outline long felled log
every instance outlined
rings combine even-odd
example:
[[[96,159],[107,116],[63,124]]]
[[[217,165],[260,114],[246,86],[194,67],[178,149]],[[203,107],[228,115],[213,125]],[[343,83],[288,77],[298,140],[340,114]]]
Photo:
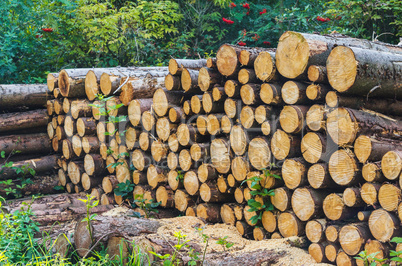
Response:
[[[332,87],[339,92],[362,96],[366,97],[368,95],[392,98],[402,99],[401,85],[402,79],[402,69],[401,65],[402,59],[402,54],[390,53],[351,47],[339,46],[334,48],[328,58],[327,63],[328,80]]]
[[[348,219],[352,217],[356,214],[354,210],[346,206],[345,205],[342,199],[342,194],[333,193],[331,194],[330,194],[324,199],[323,204],[323,210],[325,214],[325,215],[328,219],[336,221]]]
[[[183,94],[182,92],[178,92],[170,91],[161,88],[156,90],[153,96],[153,108],[155,112],[158,116],[162,116],[166,115],[170,107],[175,106],[177,106],[181,104],[183,100]]]
[[[337,91],[329,91],[325,97],[327,106],[334,108],[339,107],[346,107],[354,109],[367,109],[378,112],[388,115],[394,115],[399,116],[402,112],[402,102],[394,99],[379,99],[375,97],[371,98],[351,96],[347,96],[336,92]]]
[[[74,234],[74,241],[78,255],[82,257],[88,254],[94,243],[101,243],[106,244],[109,238],[113,236],[118,236],[130,239],[130,237],[139,235],[145,232],[148,233],[155,233],[161,224],[157,220],[141,219],[124,216],[113,217],[109,216],[96,216],[91,222],[90,230],[88,231],[87,222],[81,222],[77,224]]]
[[[82,68],[80,69],[64,69],[60,71],[58,79],[58,84],[60,92],[63,97],[73,98],[77,98],[86,96],[85,91],[85,78],[89,70],[93,70],[90,68]]]
[[[214,85],[220,83],[222,78],[221,77],[220,73],[215,69],[207,68],[204,67],[200,69],[198,76],[198,85],[201,90],[205,92],[213,88]]]
[[[154,93],[156,90],[164,87],[164,72],[162,72],[157,76],[149,76],[142,78],[130,78],[126,83],[124,77],[121,81],[121,84],[125,83],[121,89],[120,99],[123,104],[127,106],[133,99],[152,98]]]
[[[327,123],[327,128],[328,132],[335,143],[341,146],[351,144],[356,140],[357,134],[367,134],[371,135],[375,134],[379,136],[397,139],[399,139],[402,133],[402,122],[373,112],[365,111],[360,111],[347,108],[338,108],[328,114]]]
[[[59,184],[59,180],[58,175],[52,175],[40,176],[31,177],[32,183],[27,184],[23,185],[21,184],[21,180],[12,180],[12,184],[0,184],[0,196],[7,198],[13,197],[13,194],[9,194],[9,190],[15,190],[22,195],[28,197],[32,195],[39,194],[56,194],[60,192],[54,188]],[[0,174],[2,176],[3,178],[2,174]]]
[[[5,109],[10,110],[24,107],[33,108],[43,108],[50,97],[47,92],[47,86],[43,84],[32,84],[22,85],[0,85],[0,109]]]
[[[32,169],[37,174],[41,173],[45,173],[53,170],[56,164],[57,156],[55,155],[45,156],[40,158],[27,160],[23,161],[13,162],[12,166],[13,168],[6,167],[2,167],[0,171],[0,179],[2,180],[11,178],[16,177],[23,174],[30,174]],[[17,172],[17,170],[21,170],[22,168],[22,173]]]
[[[182,73],[185,68],[192,69],[199,69],[207,66],[207,60],[205,59],[171,59],[169,62],[169,67],[168,65],[169,73],[172,75],[178,75],[182,74]]]
[[[307,221],[313,218],[321,217],[323,213],[322,210],[322,205],[327,193],[311,189],[303,188],[299,188],[294,191],[292,198],[292,208],[298,218],[302,221]]]
[[[45,109],[40,109],[36,110],[24,112],[10,113],[0,115],[0,133],[17,131],[24,134],[24,130],[28,129],[32,129],[40,127],[43,128],[42,132],[46,132],[46,126],[48,122],[48,117]],[[35,132],[30,132],[33,133]]]
[[[365,40],[339,36],[327,36],[287,31],[280,37],[276,53],[276,65],[281,75],[288,78],[295,79],[295,78],[302,79],[300,78],[306,79],[309,66],[314,65],[321,66],[325,66],[327,58],[334,46],[343,45],[351,46],[389,52],[395,52],[402,53],[402,49],[400,47],[378,42],[372,42]]]
[[[391,150],[402,149],[401,143],[400,142],[387,139],[376,139],[375,137],[371,137],[366,135],[361,135],[355,140],[354,147],[354,151],[359,162],[364,163],[367,161],[371,161],[372,162],[381,160],[386,153]]]
[[[0,137],[0,151],[4,151],[7,157],[10,153],[29,154],[50,153],[51,147],[48,135],[45,133],[40,133],[36,134],[14,135]]]

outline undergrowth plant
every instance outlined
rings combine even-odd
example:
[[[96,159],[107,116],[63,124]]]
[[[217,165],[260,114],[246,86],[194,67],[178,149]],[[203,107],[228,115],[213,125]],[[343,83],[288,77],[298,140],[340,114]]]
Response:
[[[94,200],[95,198],[96,197],[89,195],[91,194],[87,194],[87,199],[78,199],[87,205],[86,206],[86,217],[81,221],[86,222],[87,222],[87,228],[90,234],[92,244],[94,243],[93,232],[92,233],[91,221],[93,221],[97,215],[96,213],[92,214],[90,213],[92,208],[96,207],[99,203],[99,201],[98,200]]]
[[[369,254],[366,249],[357,254],[359,255],[353,258],[363,261],[364,266],[377,266],[375,265],[389,266],[390,264],[386,262],[392,261],[392,265],[402,265],[402,251],[399,251],[391,250],[389,256],[391,257],[382,259],[376,257],[380,252],[371,253]],[[390,242],[394,242],[394,243],[398,244],[402,243],[402,237],[393,237]]]
[[[234,243],[230,242],[227,240],[228,236],[223,236],[225,237],[220,237],[216,243],[222,246],[224,252],[228,251],[226,250],[228,249],[234,245]]]
[[[247,205],[251,208],[248,209],[249,212],[256,212],[256,214],[250,218],[250,222],[254,224],[258,223],[262,219],[262,215],[264,211],[273,211],[274,207],[271,201],[270,196],[274,196],[274,189],[268,189],[261,185],[261,181],[265,181],[268,178],[272,178],[281,179],[281,177],[271,172],[271,168],[276,165],[271,165],[269,169],[263,169],[263,177],[259,176],[254,176],[248,179],[243,181],[242,184],[246,182],[251,182],[250,187],[251,189],[250,194],[254,197],[247,201]],[[263,199],[263,203],[262,203],[254,198],[259,197]]]
[[[156,208],[162,203],[160,202],[155,202],[152,198],[151,200],[145,199],[143,194],[137,194],[135,196],[133,204],[137,207],[144,211],[145,215],[145,218],[152,218],[151,214],[154,213],[159,213],[159,212]],[[141,214],[137,213],[135,214],[139,217],[141,217]]]

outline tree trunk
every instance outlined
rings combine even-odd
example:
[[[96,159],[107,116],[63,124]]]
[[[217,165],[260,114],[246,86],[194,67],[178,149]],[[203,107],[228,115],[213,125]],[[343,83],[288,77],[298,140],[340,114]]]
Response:
[[[307,174],[309,184],[315,189],[332,188],[339,186],[332,180],[328,170],[328,165],[325,163],[319,163],[311,166],[310,167]]]
[[[130,78],[121,89],[121,93],[119,98],[124,105],[128,106],[133,99],[152,98],[156,90],[164,88],[164,77],[161,72],[161,75],[156,77],[134,78]],[[125,83],[125,78],[121,79],[121,84]]]
[[[303,104],[307,104],[311,101],[307,98],[306,92],[308,85],[304,83],[293,81],[287,81],[287,82],[283,84],[281,91],[282,98],[285,103],[290,105]]]
[[[276,53],[276,65],[280,73],[285,77],[292,79],[306,79],[308,69],[311,65],[322,66],[326,66],[326,61],[333,47],[340,45],[344,45],[389,52],[398,52],[402,53],[402,49],[396,46],[347,37],[331,36],[325,36],[313,34],[301,33],[287,31],[280,37]]]
[[[105,163],[104,161],[99,154],[86,154],[84,160],[84,165],[85,171],[88,175],[93,176],[97,176],[102,174],[106,171],[105,167]]]
[[[241,98],[243,103],[247,105],[254,105],[261,104],[262,102],[260,95],[261,86],[262,85],[258,84],[248,83],[250,84],[246,84],[241,87],[240,92]]]
[[[183,212],[189,207],[195,205],[195,199],[193,198],[187,193],[183,190],[179,189],[177,189],[175,193],[174,200],[175,198],[175,208],[182,212]]]
[[[240,116],[240,121],[242,126],[246,129],[256,128],[259,126],[256,120],[255,119],[255,115],[254,115],[256,108],[254,107],[248,106],[244,106],[241,111]]]
[[[47,76],[47,87],[51,93],[56,88],[58,88],[58,78],[59,74],[57,73],[49,73]]]
[[[170,74],[167,74],[165,78],[165,82],[164,84],[167,90],[172,91],[179,91],[182,89],[181,84],[181,77],[179,76],[174,76]]]
[[[39,176],[35,175],[35,177],[31,178],[32,183],[27,184],[23,186],[20,179],[16,180],[12,180],[12,184],[8,185],[9,184],[0,184],[0,196],[6,198],[14,197],[14,194],[20,194],[25,197],[30,197],[36,194],[56,194],[61,192],[53,188],[59,184],[58,175],[53,175]],[[15,193],[9,193],[8,194],[9,190],[15,190]],[[2,179],[4,174],[1,174]],[[13,176],[16,177],[18,176]]]
[[[309,108],[308,106],[292,105],[286,105],[288,106],[284,106],[279,116],[279,121],[282,128],[286,133],[292,134],[296,134],[300,133],[304,129],[307,112],[308,112]]]
[[[302,137],[301,146],[301,150],[304,159],[308,162],[313,164],[322,161],[324,162],[329,160],[332,153],[338,149],[337,145],[331,141],[331,139],[322,134],[314,132],[309,132]]]
[[[168,68],[171,75],[181,75],[184,69],[188,68],[189,69],[197,69],[197,70],[207,66],[207,60],[205,59],[170,59]]]
[[[229,134],[233,126],[233,122],[231,118],[230,118],[226,115],[224,115],[221,119],[221,127],[222,133],[227,134]]]
[[[151,153],[152,157],[156,162],[160,162],[161,160],[166,158],[168,153],[168,145],[160,140],[156,140],[152,142],[151,147]]]
[[[220,85],[215,85],[212,90],[212,97],[214,102],[224,102],[224,100],[228,97],[225,92],[225,88],[224,87],[220,87]]]
[[[312,84],[308,86],[306,90],[306,95],[309,100],[317,102],[325,102],[326,96],[330,90],[331,91],[332,91],[331,87],[323,84]]]
[[[71,115],[74,119],[78,119],[80,117],[91,117],[92,115],[92,108],[90,105],[89,101],[85,100],[75,100],[71,102],[70,109]]]
[[[0,116],[0,134],[7,132],[18,131],[22,133],[23,130],[37,128],[35,127],[40,127],[45,128],[48,123],[48,117],[44,109],[22,112],[2,114]],[[12,133],[6,133],[9,135]]]
[[[283,212],[291,208],[291,199],[292,193],[288,188],[284,187],[281,187],[274,190],[274,194],[275,195],[271,196],[271,201],[275,208],[276,208],[280,211]]]
[[[356,255],[361,251],[363,247],[363,243],[365,243],[371,236],[371,234],[367,224],[365,223],[358,223],[356,224],[350,224],[343,227],[342,228],[339,233],[339,242],[344,252],[351,256]]]
[[[292,208],[297,217],[302,221],[306,221],[310,220],[314,218],[319,218],[323,216],[322,208],[323,202],[328,193],[305,188],[299,188],[294,191],[291,201],[292,203]]]
[[[195,165],[195,164],[191,157],[190,151],[187,149],[182,149],[179,154],[179,164],[180,168],[184,171],[188,171],[194,167]]]
[[[213,88],[215,84],[220,84],[222,80],[222,78],[220,74],[217,70],[209,68],[204,67],[199,70],[198,79],[198,85],[201,90],[205,92],[212,89]],[[183,80],[183,76],[185,76],[186,70],[182,75],[182,82]],[[185,86],[182,88],[187,92],[188,92],[185,88]]]
[[[23,161],[13,162],[12,168],[5,167],[3,166],[0,171],[1,172],[0,176],[0,180],[10,179],[16,177],[23,175],[30,175],[31,169],[35,171],[35,175],[44,173],[52,171],[56,165],[57,155],[50,155],[39,158],[35,159],[31,159]],[[21,169],[23,173],[19,173]]]
[[[178,177],[178,172],[175,170],[170,170],[168,174],[168,183],[170,188],[175,191],[178,189],[182,189],[183,187],[183,183]]]
[[[218,204],[204,203],[198,205],[196,210],[197,212],[197,217],[201,218],[208,222],[213,223],[218,223],[222,221],[220,214],[220,205]]]
[[[154,189],[160,185],[163,185],[167,183],[167,173],[165,170],[165,169],[159,167],[151,164],[148,168],[147,171],[147,176],[148,184]]]
[[[345,205],[342,199],[342,194],[340,194],[332,193],[326,197],[323,203],[323,210],[327,218],[334,221],[346,220],[356,215],[356,214],[355,210],[346,206]]]
[[[398,54],[358,48],[352,47],[339,46],[334,48],[328,58],[327,63],[328,80],[332,87],[339,92],[366,97],[370,96],[387,98],[402,99],[402,93],[400,87],[402,80],[402,69],[401,65],[402,59],[402,53]]]
[[[184,121],[185,121],[186,116],[183,109],[179,107],[173,107],[169,109],[169,120],[173,123],[180,123]]]
[[[68,175],[72,183],[75,184],[75,185],[80,183],[82,174],[85,172],[84,163],[85,162],[79,161],[70,161],[68,164]]]
[[[174,208],[175,204],[174,197],[174,191],[166,187],[162,186],[160,186],[156,191],[156,202],[161,202],[160,206],[166,208]]]
[[[86,96],[85,89],[85,78],[87,74],[93,68],[79,68],[77,69],[64,69],[59,72],[58,83],[61,95],[64,97],[73,98],[80,98]]]
[[[252,69],[244,68],[240,70],[238,75],[238,79],[241,84],[256,83],[258,82],[258,79],[254,70],[255,69]]]
[[[343,201],[346,206],[351,207],[362,207],[366,206],[365,202],[362,199],[360,192],[360,188],[354,187],[355,188],[349,187],[347,188],[346,188],[343,194]]]
[[[261,52],[260,52],[255,60],[254,65],[255,72],[258,78],[264,82],[269,82],[278,79],[279,75],[275,63],[275,52],[271,51],[263,51]]]
[[[380,184],[372,183],[364,183],[361,188],[361,189],[360,193],[363,200],[367,205],[375,206],[377,204],[378,200],[378,192],[381,186]]]
[[[210,154],[210,144],[208,143],[195,143],[191,146],[190,151],[191,158],[196,162],[199,161],[203,161],[202,162],[208,158]]]
[[[248,155],[250,162],[252,166],[259,170],[266,169],[268,168],[271,162],[271,154],[269,146],[269,139],[265,137],[256,137],[251,140],[249,144],[248,151]]]
[[[169,91],[161,88],[156,90],[153,96],[153,108],[156,114],[161,117],[166,115],[168,111],[169,108],[175,106],[179,106],[182,104],[183,100],[183,94],[184,93],[180,92]]]
[[[142,125],[145,130],[151,132],[154,130],[155,122],[156,124],[156,119],[154,115],[151,111],[145,111],[142,115]]]
[[[326,240],[325,233],[326,226],[327,222],[325,219],[315,219],[317,220],[312,220],[307,222],[305,230],[307,238],[312,242],[314,243],[318,243],[323,241]]]
[[[313,131],[325,131],[326,129],[327,112],[328,112],[324,105],[314,104],[309,109],[306,115],[306,124],[309,129]]]
[[[234,203],[230,203],[228,204],[223,204],[221,207],[220,213],[222,220],[222,222],[226,224],[235,225],[236,222],[236,218],[234,212],[234,208],[238,205]]]
[[[239,60],[241,51],[245,50],[250,51],[256,50],[256,48],[242,47],[233,45],[225,44],[221,46],[217,52],[216,59],[216,64],[219,71],[222,75],[227,77],[234,76],[237,74],[240,68],[240,64]]]
[[[76,128],[77,126],[77,132],[80,137],[89,136],[96,134],[96,122],[94,118],[90,117],[82,117],[77,119]]]
[[[282,167],[282,177],[284,181],[286,186],[290,189],[294,189],[305,185],[308,183],[307,176],[307,168],[308,166],[306,161],[302,158],[295,158],[291,159],[286,159],[283,164]]]
[[[328,243],[326,247],[325,248],[325,256],[328,260],[329,261],[334,263],[336,260],[337,255],[340,248],[339,244],[332,243]]]
[[[329,91],[326,96],[326,103],[329,107],[333,108],[342,107],[346,107],[359,110],[360,109],[366,109],[381,113],[387,115],[392,115],[399,116],[402,112],[402,102],[394,99],[382,99],[372,98],[368,99],[364,97],[348,96],[343,95],[334,91]]]
[[[238,100],[235,100],[231,98],[227,98],[224,103],[224,110],[226,114],[229,118],[237,118],[239,115],[241,111],[242,101]]]
[[[399,203],[402,201],[402,195],[401,190],[398,186],[391,184],[383,184],[379,190],[378,195],[378,200],[382,208],[386,210],[387,211],[397,211]]]
[[[221,193],[218,188],[215,182],[207,182],[209,183],[204,183],[200,186],[199,190],[201,198],[204,202],[212,203],[231,202],[233,201],[233,196]]]
[[[178,154],[173,152],[169,152],[169,153],[167,157],[167,163],[168,167],[170,170],[174,170],[178,168],[179,166],[179,156]]]
[[[400,222],[396,216],[392,213],[382,209],[377,209],[372,212],[369,218],[368,225],[372,234],[374,238],[382,242],[389,242],[392,238],[396,236],[400,236],[401,231]]]
[[[276,130],[271,140],[271,151],[274,156],[277,160],[282,160],[288,157],[296,157],[301,155],[300,148],[300,138],[301,137],[297,136],[290,135],[283,131],[278,129],[279,130]]]
[[[249,140],[248,135],[247,135],[245,130],[239,125],[235,125],[230,132],[230,145],[233,151],[236,155],[243,155],[246,151]],[[212,154],[212,149],[211,151],[211,156]],[[229,155],[229,159],[230,161],[230,157]],[[230,153],[227,154],[230,155]]]
[[[176,124],[170,123],[169,119],[166,117],[161,117],[163,118],[159,118],[156,122],[156,127],[155,125],[157,137],[158,136],[162,141],[167,141],[171,133],[175,132],[178,126],[178,124]]]
[[[81,141],[83,150],[86,154],[91,153],[95,153],[99,152],[100,147],[99,140],[97,137],[93,136],[88,136],[90,137],[84,136]]]
[[[282,84],[272,83],[264,83],[261,85],[260,96],[261,100],[266,104],[273,105],[279,105],[283,104],[283,100],[281,94],[281,92]]]
[[[357,183],[362,180],[361,171],[357,161],[354,154],[351,150],[347,149],[342,149],[333,153],[330,158],[328,165],[328,169],[330,174],[332,178],[338,185],[345,186],[349,186]]]
[[[328,83],[327,72],[326,68],[325,66],[311,65],[310,65],[307,72],[308,78],[311,82],[320,83]]]
[[[16,135],[12,135],[0,137],[0,151],[4,151],[6,156],[14,152],[18,152],[18,154],[31,154],[46,153],[50,153],[51,149],[51,145],[48,137],[46,133],[37,133],[39,134]]]
[[[364,163],[368,161],[377,161],[381,160],[386,153],[391,150],[400,149],[402,150],[400,142],[387,139],[376,138],[373,136],[361,135],[355,140],[354,147],[354,151],[359,162]]]
[[[44,84],[29,84],[25,85],[19,84],[17,85],[0,85],[0,109],[10,110],[15,109],[19,109],[23,107],[34,108],[42,108],[46,105],[47,101],[50,97],[47,91],[47,86]]]
[[[321,263],[328,262],[328,261],[325,255],[325,249],[328,244],[327,242],[323,242],[319,243],[311,243],[308,249],[309,254],[312,256],[317,263]]]
[[[402,151],[389,151],[382,157],[381,164],[382,171],[385,177],[390,180],[395,180],[399,177],[402,170]]]
[[[224,112],[224,102],[220,101],[221,102],[217,102],[213,101],[213,99],[212,92],[205,92],[202,97],[202,105],[203,109],[207,114],[212,113],[220,113]]]
[[[208,135],[208,120],[207,116],[203,115],[199,115],[196,120],[196,124],[198,132],[202,135]]]
[[[240,90],[242,86],[237,80],[227,80],[224,85],[225,92],[228,97],[233,98],[239,98],[240,96]]]
[[[279,215],[278,220],[278,227],[281,234],[285,238],[293,236],[300,236],[304,234],[305,224],[305,222],[300,221],[293,212],[284,212]]]
[[[130,239],[134,236],[137,236],[144,233],[156,233],[158,228],[160,227],[160,223],[155,220],[143,219],[121,216],[117,217],[105,216],[96,216],[91,222],[90,230],[88,230],[87,222],[84,221],[77,224],[74,234],[74,241],[77,250],[77,254],[81,257],[85,256],[96,242],[99,246],[100,243],[106,244],[109,238],[113,236],[118,236]]]

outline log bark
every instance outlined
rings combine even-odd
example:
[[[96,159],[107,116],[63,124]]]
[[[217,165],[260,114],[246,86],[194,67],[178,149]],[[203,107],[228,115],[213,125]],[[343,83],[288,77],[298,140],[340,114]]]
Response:
[[[119,98],[124,105],[128,106],[130,102],[134,99],[152,98],[156,90],[164,88],[164,72],[162,72],[161,75],[155,76],[150,76],[139,78],[130,78],[121,88],[121,92]],[[121,84],[123,84],[126,78],[121,78]]]
[[[32,159],[21,161],[13,162],[12,167],[14,168],[4,167],[4,163],[0,170],[1,174],[0,175],[0,180],[10,179],[16,177],[23,175],[30,175],[30,169],[33,169],[35,171],[35,175],[50,172],[53,170],[56,165],[57,155],[48,155],[50,156],[39,157],[41,158]],[[18,173],[18,170],[22,170],[22,173]]]
[[[94,136],[90,136],[88,137],[84,136],[81,141],[82,146],[83,150],[86,154],[91,153],[95,153],[99,152],[100,148],[99,138],[98,140],[98,138]]]
[[[92,108],[90,105],[89,101],[85,100],[75,100],[71,102],[70,107],[71,116],[75,119],[77,119],[80,117],[88,117],[92,116]]]
[[[96,133],[96,122],[94,118],[81,117],[83,118],[77,118],[77,125],[76,123],[77,128],[77,132],[80,137],[88,136],[93,135]]]
[[[50,97],[47,91],[47,86],[44,84],[17,84],[13,85],[0,85],[0,109],[10,110],[15,109],[19,109],[23,107],[32,108],[42,108],[46,106],[47,101]]]
[[[133,183],[136,185],[143,185],[147,184],[147,176],[145,172],[142,172],[138,170],[134,170],[132,175]]]
[[[97,176],[103,174],[106,170],[106,166],[104,161],[99,154],[86,154],[84,160],[84,165],[85,171],[88,175],[93,176]]]
[[[30,197],[36,194],[46,194],[44,195],[52,194],[56,194],[61,192],[53,188],[59,184],[59,180],[58,175],[51,174],[53,175],[43,175],[39,176],[37,175],[31,178],[32,183],[27,184],[23,185],[20,179],[16,180],[12,180],[12,184],[8,185],[9,184],[0,184],[0,194],[3,198],[8,199],[14,197],[12,194],[8,193],[8,190],[14,190],[21,194],[22,196],[26,197]],[[1,175],[3,179],[3,174],[1,174]],[[14,176],[13,178],[18,176]]]
[[[85,256],[89,252],[93,245],[98,242],[98,244],[102,243],[106,245],[109,238],[113,236],[118,236],[126,238],[132,238],[133,236],[137,236],[144,233],[156,233],[158,228],[160,227],[160,223],[155,220],[143,219],[121,216],[117,217],[105,216],[96,216],[91,222],[90,230],[88,231],[87,222],[83,222],[77,223],[74,234],[74,241],[77,250],[77,254],[81,257]]]
[[[327,73],[329,82],[333,88],[339,92],[367,97],[369,95],[386,98],[402,99],[401,85],[402,79],[402,68],[400,63],[402,62],[402,54],[391,53],[359,48],[342,46],[338,46],[333,49],[327,60]]]
[[[225,194],[220,192],[217,186],[216,182],[208,182],[201,184],[201,185],[199,189],[200,196],[203,201],[209,203],[233,202],[233,196],[231,195]]]
[[[169,109],[169,118],[170,122],[175,123],[180,123],[184,121],[185,121],[186,116],[183,109],[179,107],[173,107]]]
[[[260,96],[261,100],[266,104],[273,105],[279,105],[283,104],[283,100],[281,94],[281,92],[282,84],[274,83],[264,83],[261,85]]]
[[[280,74],[291,79],[306,79],[308,69],[311,65],[324,66],[326,65],[326,61],[333,47],[343,45],[363,48],[381,51],[402,53],[402,48],[388,44],[367,41],[348,37],[336,36],[327,36],[287,31],[280,37],[276,53],[276,65]],[[327,72],[329,72],[328,67],[327,68]]]
[[[203,204],[199,204],[196,209],[197,215],[197,217],[201,218],[208,222],[213,223],[218,223],[222,221],[221,219],[220,212],[220,205],[218,204],[204,203]]]
[[[43,132],[48,123],[48,117],[44,109],[34,110],[30,111],[13,113],[1,114],[0,117],[0,134],[4,134],[6,131],[8,135],[12,134],[9,132],[17,131],[23,133],[23,131],[29,129],[33,129],[39,127],[43,128],[42,130]]]
[[[326,96],[330,90],[331,92],[332,90],[333,89],[329,86],[324,84],[310,84],[306,89],[306,95],[309,100],[317,102],[325,102]]]
[[[85,78],[89,70],[93,70],[90,68],[80,68],[78,69],[64,69],[59,72],[58,83],[61,95],[64,97],[73,98],[78,98],[86,96],[85,91]]]
[[[0,151],[4,151],[6,156],[10,154],[18,152],[18,154],[33,154],[46,153],[50,153],[51,149],[51,144],[48,137],[46,133],[40,133],[36,134],[14,135],[0,137]]]
[[[368,99],[365,97],[347,96],[336,92],[337,91],[329,91],[326,96],[326,103],[329,107],[333,108],[342,107],[346,107],[359,110],[362,109],[366,109],[381,113],[387,115],[392,115],[399,116],[402,112],[402,102],[394,99],[384,99],[370,98]]]
[[[375,161],[380,161],[382,158],[388,151],[402,149],[401,145],[402,145],[399,141],[396,141],[388,139],[375,138],[374,136],[361,135],[355,140],[354,147],[354,151],[359,162],[364,163],[368,161],[372,162]]]
[[[183,71],[185,68],[192,69],[200,69],[207,66],[207,60],[205,59],[170,59],[168,68],[171,75],[181,75]]]

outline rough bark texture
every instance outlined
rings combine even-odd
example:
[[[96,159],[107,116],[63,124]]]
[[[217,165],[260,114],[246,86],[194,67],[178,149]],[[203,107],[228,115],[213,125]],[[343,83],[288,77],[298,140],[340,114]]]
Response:
[[[46,103],[50,96],[47,92],[47,86],[43,84],[29,84],[25,85],[19,84],[17,85],[0,85],[0,109],[10,110],[15,109],[19,109],[23,107],[34,108],[43,108],[46,104]]]
[[[23,133],[27,129],[31,129],[41,127],[44,129],[41,131],[45,131],[48,121],[48,117],[44,109],[40,109],[36,110],[23,112],[0,114],[0,133],[17,131]],[[7,133],[10,134],[12,133]]]

